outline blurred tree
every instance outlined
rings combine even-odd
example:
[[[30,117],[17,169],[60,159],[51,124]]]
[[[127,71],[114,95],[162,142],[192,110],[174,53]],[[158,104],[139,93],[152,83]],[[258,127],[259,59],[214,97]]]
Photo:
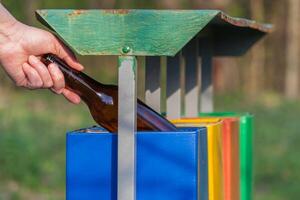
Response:
[[[258,93],[263,91],[264,86],[263,79],[264,81],[262,74],[264,74],[265,60],[265,44],[266,43],[262,42],[257,45],[251,50],[251,58],[250,65],[245,69],[249,72],[247,72],[247,76],[245,76],[245,85],[247,93],[250,98],[254,98]],[[263,22],[265,18],[264,15],[264,1],[262,0],[250,0],[249,3],[249,7],[251,18],[258,21]]]
[[[181,4],[182,1],[180,0],[161,0],[156,2],[162,5],[162,7],[169,9],[176,9],[180,8]]]
[[[193,8],[204,8],[208,9],[206,8],[219,9],[223,9],[233,0],[188,0],[188,1]]]
[[[287,21],[287,25],[286,29],[287,33],[287,47],[286,66],[287,64],[286,72],[285,93],[287,98],[291,99],[295,99],[298,97],[299,93],[299,52],[300,54],[299,47],[299,33],[298,33],[300,28],[299,24],[300,16],[299,10],[300,2],[299,0],[288,0],[288,10],[287,14],[288,16]]]
[[[264,77],[265,90],[273,91],[282,94],[284,91],[286,67],[286,49],[285,51],[286,43],[286,38],[287,30],[286,32],[287,16],[287,2],[278,1],[270,0],[265,0],[265,22],[272,23],[275,27],[274,32],[266,37],[266,52],[265,50],[266,61],[265,70],[263,75]]]
[[[88,4],[89,8],[94,9],[110,9],[115,8],[116,4],[116,0],[88,0]]]
[[[24,6],[26,7],[25,11],[26,19],[27,22],[32,25],[32,24],[36,23],[36,19],[34,13],[35,10],[39,7],[38,2],[38,0],[26,0],[26,4]]]
[[[137,1],[131,0],[116,0],[116,8],[120,8],[124,9],[135,8],[136,2]]]

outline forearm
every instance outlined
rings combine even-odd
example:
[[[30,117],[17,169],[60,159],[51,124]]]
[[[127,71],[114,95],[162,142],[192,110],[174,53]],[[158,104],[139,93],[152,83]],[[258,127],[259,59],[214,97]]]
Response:
[[[0,2],[0,44],[2,43],[5,38],[12,34],[12,27],[14,27],[18,22],[7,10]]]
[[[7,10],[1,3],[0,1],[0,27],[10,25],[16,22],[16,20]]]

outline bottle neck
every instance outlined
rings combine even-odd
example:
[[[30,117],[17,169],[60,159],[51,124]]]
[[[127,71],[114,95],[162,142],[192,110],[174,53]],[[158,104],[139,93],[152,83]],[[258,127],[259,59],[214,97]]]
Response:
[[[54,63],[57,65],[64,75],[65,83],[67,88],[72,91],[78,95],[85,101],[88,101],[87,96],[93,95],[97,95],[98,91],[95,90],[95,88],[100,89],[98,88],[103,88],[103,85],[85,74],[70,67],[63,61],[55,56],[50,54],[46,54],[42,59],[43,62],[47,65]]]

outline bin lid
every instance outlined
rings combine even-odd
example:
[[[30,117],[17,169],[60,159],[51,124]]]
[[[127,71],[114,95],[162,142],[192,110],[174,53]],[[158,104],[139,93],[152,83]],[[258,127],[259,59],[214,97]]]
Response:
[[[193,38],[197,36],[201,37],[212,36],[213,46],[213,54],[216,56],[236,56],[244,54],[253,44],[272,29],[271,24],[261,24],[250,20],[230,17],[221,11],[217,10],[137,10],[133,9],[93,10],[45,9],[47,10],[36,10],[37,18],[45,25],[51,29],[77,53],[83,55],[122,55],[126,51],[126,55],[159,56],[173,56],[178,52]],[[128,46],[130,51],[128,53]]]

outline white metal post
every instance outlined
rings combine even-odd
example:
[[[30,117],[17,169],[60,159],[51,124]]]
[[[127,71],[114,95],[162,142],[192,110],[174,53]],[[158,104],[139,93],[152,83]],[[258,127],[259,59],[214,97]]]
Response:
[[[167,78],[166,85],[167,104],[166,106],[167,118],[170,119],[177,119],[181,117],[181,80],[180,76],[181,70],[181,58],[182,60],[181,52],[174,57],[167,57],[167,75],[166,80]]]
[[[135,57],[131,56],[119,56],[119,74],[118,83],[119,87],[118,98],[118,161],[118,192],[117,196],[118,200],[135,200],[136,192],[136,158],[135,154],[136,144],[136,82],[137,62]]]
[[[199,59],[198,44],[198,40],[196,39],[191,40],[183,50],[183,55],[185,59],[185,97],[184,95],[185,101],[184,100],[185,106],[185,116],[188,117],[197,117],[199,113],[199,94],[200,90],[199,83],[199,74],[200,66]]]
[[[147,106],[148,105],[152,108],[159,113],[161,113],[161,66],[160,59],[159,55],[154,57],[146,57],[146,72],[145,77],[146,75],[145,83],[145,87],[146,93],[145,98]]]
[[[199,40],[199,51],[201,58],[201,79],[200,100],[200,111],[203,112],[213,112],[213,83],[212,79],[213,73],[213,52],[212,41],[210,37],[205,37],[200,39]]]

